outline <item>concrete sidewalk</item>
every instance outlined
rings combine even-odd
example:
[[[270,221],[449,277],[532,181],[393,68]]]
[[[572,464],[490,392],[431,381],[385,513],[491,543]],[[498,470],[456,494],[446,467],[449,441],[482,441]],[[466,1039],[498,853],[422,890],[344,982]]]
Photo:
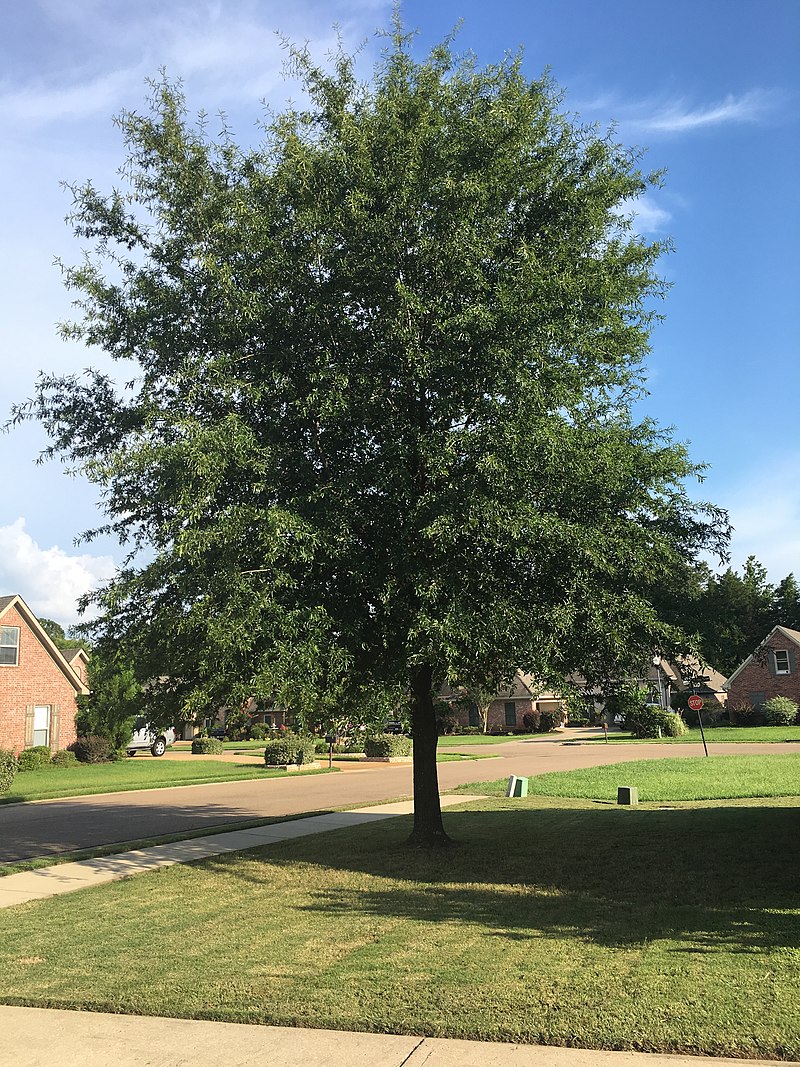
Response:
[[[366,1067],[691,1067],[739,1067],[776,1065],[776,1061],[754,1061],[591,1050],[307,1029],[118,1015],[34,1008],[0,1006],[0,1029],[4,1056],[15,1067],[97,1067],[111,1063],[116,1067],[239,1067],[267,1062],[274,1067]]]
[[[98,858],[61,864],[34,871],[17,873],[0,878],[0,908],[46,898],[133,876],[160,868],[310,835],[413,813],[413,801],[402,801],[341,812],[335,812],[245,829],[203,836]],[[462,795],[440,797],[442,808],[476,800],[477,796]]]

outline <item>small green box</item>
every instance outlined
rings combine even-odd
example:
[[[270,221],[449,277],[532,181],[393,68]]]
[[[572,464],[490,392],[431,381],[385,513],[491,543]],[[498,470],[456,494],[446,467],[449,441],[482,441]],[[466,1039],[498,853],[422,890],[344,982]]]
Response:
[[[507,797],[526,797],[528,794],[528,778],[513,775],[509,777],[507,793]]]
[[[618,789],[618,797],[617,801],[618,805],[636,805],[639,803],[638,788],[630,786],[620,786]]]

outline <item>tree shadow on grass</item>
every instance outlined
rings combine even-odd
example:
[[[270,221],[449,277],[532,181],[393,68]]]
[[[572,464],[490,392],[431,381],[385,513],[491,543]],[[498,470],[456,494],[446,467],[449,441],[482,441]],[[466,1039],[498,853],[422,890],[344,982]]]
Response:
[[[587,939],[603,945],[624,947],[656,939],[677,941],[675,953],[761,953],[767,949],[800,946],[800,832],[800,809],[793,807],[671,809],[671,811],[561,808],[451,812],[446,815],[447,830],[460,842],[455,849],[433,852],[415,851],[404,845],[409,823],[403,819],[343,832],[321,835],[257,852],[264,869],[227,857],[206,861],[231,875],[268,889],[270,865],[298,864],[373,877],[350,889],[339,877],[329,890],[319,875],[309,910],[337,916],[364,914],[481,927],[486,935],[524,940],[548,936]]]

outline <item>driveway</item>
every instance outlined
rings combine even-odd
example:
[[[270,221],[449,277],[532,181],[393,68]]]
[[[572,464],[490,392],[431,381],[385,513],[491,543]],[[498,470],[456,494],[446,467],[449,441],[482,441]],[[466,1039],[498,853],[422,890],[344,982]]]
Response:
[[[406,797],[412,794],[412,774],[410,764],[349,765],[343,773],[168,788],[2,806],[0,810],[0,862],[6,863],[106,844],[113,844],[267,817],[324,811]],[[439,764],[439,783],[443,791],[463,784],[500,779],[513,774],[528,776],[540,773],[649,758],[683,757],[703,754],[701,745],[668,746],[655,744],[565,744],[563,734],[553,738],[516,740],[479,750],[483,753],[490,751],[495,758]],[[766,745],[744,744],[709,744],[711,754],[735,754],[800,751],[800,744]]]

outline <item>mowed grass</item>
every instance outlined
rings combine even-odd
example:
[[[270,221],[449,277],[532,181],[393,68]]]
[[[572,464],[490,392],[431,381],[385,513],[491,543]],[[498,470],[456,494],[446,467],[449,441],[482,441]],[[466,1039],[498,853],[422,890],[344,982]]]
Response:
[[[112,763],[48,769],[18,773],[9,790],[0,797],[0,804],[112,792],[286,776],[285,772],[267,769],[256,764],[238,764],[201,760],[197,762],[136,758]],[[329,773],[327,768],[323,768],[301,773]]]
[[[618,786],[637,786],[641,802],[659,802],[788,797],[800,796],[800,754],[733,755],[635,761],[563,772],[553,772],[529,777],[529,794],[542,796],[582,798],[616,803]],[[454,792],[480,792],[491,795],[506,796],[507,778],[495,781],[459,786]]]
[[[508,801],[498,797],[444,815],[457,847],[432,854],[407,849],[408,819],[397,819],[179,866],[110,885],[0,911],[0,1000],[7,1003],[560,1045],[789,1059],[800,1057],[800,882],[799,800],[752,801],[748,806],[627,809],[545,798]]]
[[[501,744],[516,741],[542,739],[554,740],[555,734],[527,735],[503,735],[478,734],[474,735],[443,735],[438,738],[438,747],[489,745]]]
[[[708,743],[773,743],[800,742],[800,726],[766,727],[705,726],[705,735]],[[659,739],[649,738],[645,739],[635,738],[628,732],[609,731],[609,743],[692,744],[702,745],[702,737],[699,727],[690,727],[688,733],[679,737],[666,737]],[[580,740],[585,741],[604,743],[605,739],[601,729],[595,737],[585,737]]]

